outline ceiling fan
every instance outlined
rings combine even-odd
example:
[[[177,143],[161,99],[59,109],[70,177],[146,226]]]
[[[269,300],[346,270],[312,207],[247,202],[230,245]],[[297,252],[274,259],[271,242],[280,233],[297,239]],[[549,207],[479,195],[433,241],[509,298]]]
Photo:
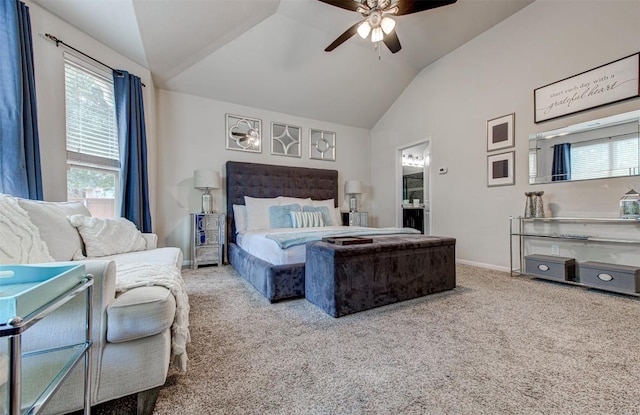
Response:
[[[370,34],[371,42],[376,43],[382,41],[393,54],[397,52],[402,48],[395,30],[395,21],[389,16],[400,16],[419,12],[455,3],[457,0],[332,0],[319,0],[319,1],[344,9],[361,13],[364,19],[353,25],[342,34],[330,45],[324,51],[330,52],[357,33],[365,40]]]

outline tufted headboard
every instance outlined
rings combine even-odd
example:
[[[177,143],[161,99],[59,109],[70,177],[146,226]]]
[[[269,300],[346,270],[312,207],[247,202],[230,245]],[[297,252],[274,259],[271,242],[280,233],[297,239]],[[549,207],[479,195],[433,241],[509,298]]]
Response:
[[[226,166],[226,190],[227,238],[229,242],[235,242],[235,228],[233,204],[245,205],[244,196],[267,198],[282,196],[305,198],[310,198],[318,200],[334,199],[336,208],[338,204],[338,170],[332,170],[239,162],[227,161]]]

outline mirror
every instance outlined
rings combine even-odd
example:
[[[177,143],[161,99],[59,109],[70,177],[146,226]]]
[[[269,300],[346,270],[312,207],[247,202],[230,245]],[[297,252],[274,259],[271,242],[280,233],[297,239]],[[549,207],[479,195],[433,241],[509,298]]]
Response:
[[[554,130],[530,134],[529,139],[529,184],[537,184],[640,175],[639,150],[640,111],[634,111],[569,126]]]
[[[261,152],[261,120],[228,114],[226,116],[226,149],[251,152]]]

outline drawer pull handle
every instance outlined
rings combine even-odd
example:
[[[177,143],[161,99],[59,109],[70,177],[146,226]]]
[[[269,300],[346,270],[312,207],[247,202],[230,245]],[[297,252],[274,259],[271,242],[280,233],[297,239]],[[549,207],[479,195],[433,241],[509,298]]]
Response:
[[[611,274],[603,273],[601,273],[596,276],[601,280],[607,282],[613,280],[613,276],[609,275]]]
[[[548,266],[544,264],[540,264],[539,266],[538,264],[538,269],[542,271],[547,271],[549,270],[549,266]]]

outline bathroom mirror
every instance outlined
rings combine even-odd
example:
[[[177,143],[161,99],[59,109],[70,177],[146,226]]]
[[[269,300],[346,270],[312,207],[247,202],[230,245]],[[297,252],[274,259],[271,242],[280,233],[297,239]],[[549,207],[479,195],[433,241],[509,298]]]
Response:
[[[548,131],[531,134],[529,138],[529,184],[537,184],[640,175],[639,155],[640,149],[639,143],[640,111],[633,111]]]

